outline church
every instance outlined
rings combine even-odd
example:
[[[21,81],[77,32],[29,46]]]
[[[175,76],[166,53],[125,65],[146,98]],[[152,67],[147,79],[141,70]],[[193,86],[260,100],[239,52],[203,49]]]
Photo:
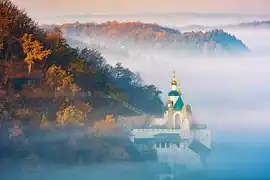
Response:
[[[205,124],[199,124],[193,121],[192,117],[191,106],[187,104],[185,104],[182,97],[182,93],[176,79],[175,72],[173,78],[171,82],[171,89],[168,94],[168,100],[165,107],[165,112],[163,118],[151,118],[151,120],[143,126],[137,127],[130,127],[130,140],[142,151],[147,148],[151,147],[155,148],[158,156],[158,161],[166,163],[173,167],[179,164],[184,165],[187,167],[201,167],[206,161],[207,157],[211,150],[211,140],[210,131]]]
[[[167,129],[168,128],[177,129],[187,129],[192,125],[191,118],[191,110],[190,105],[187,104],[185,105],[182,98],[182,93],[179,86],[177,83],[175,76],[175,72],[171,84],[171,90],[168,94],[168,100],[167,105],[165,108],[164,120],[165,120]]]

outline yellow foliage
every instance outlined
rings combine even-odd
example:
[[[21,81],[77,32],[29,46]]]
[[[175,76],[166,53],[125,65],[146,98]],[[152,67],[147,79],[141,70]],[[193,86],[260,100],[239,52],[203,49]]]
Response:
[[[28,65],[28,73],[30,74],[32,66],[33,65],[35,60],[40,60],[40,61],[47,57],[47,56],[51,54],[51,50],[44,50],[43,51],[44,47],[39,41],[35,40],[32,39],[32,34],[24,34],[24,35],[22,38],[22,42],[23,50],[26,56],[24,60]]]
[[[74,106],[68,106],[62,110],[57,112],[57,117],[56,119],[57,123],[63,125],[71,123],[72,124],[84,124],[87,119],[87,114],[78,109]]]
[[[114,118],[113,120],[113,115],[106,115],[105,120],[105,121],[109,122],[113,122]]]
[[[60,67],[53,65],[48,70],[46,74],[46,83],[51,87],[56,88],[60,88],[60,89],[67,86],[68,85],[72,85],[73,83],[73,78],[71,74],[70,74],[65,70]],[[78,90],[80,88],[76,87],[73,87],[72,89],[74,88],[74,91]]]

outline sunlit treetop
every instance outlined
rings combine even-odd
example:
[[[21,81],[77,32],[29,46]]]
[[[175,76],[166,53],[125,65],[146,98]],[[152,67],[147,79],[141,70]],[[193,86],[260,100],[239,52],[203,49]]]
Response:
[[[30,75],[31,70],[35,60],[39,60],[41,61],[46,58],[46,57],[52,53],[52,51],[50,50],[44,50],[44,47],[39,41],[35,40],[32,39],[32,34],[24,34],[24,35],[21,40],[22,40],[22,42],[23,50],[26,56],[24,60],[28,65],[28,72]]]

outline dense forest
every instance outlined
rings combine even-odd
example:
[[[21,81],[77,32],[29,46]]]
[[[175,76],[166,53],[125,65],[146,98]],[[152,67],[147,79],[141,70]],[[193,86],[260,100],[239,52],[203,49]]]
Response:
[[[0,0],[0,106],[0,161],[11,159],[19,164],[30,160],[37,163],[43,161],[64,163],[68,164],[102,162],[121,160],[130,161],[137,157],[124,147],[131,147],[127,139],[127,134],[120,129],[115,123],[113,115],[134,115],[134,113],[124,107],[117,101],[108,97],[115,97],[126,102],[151,115],[159,115],[163,113],[163,103],[160,97],[161,93],[155,85],[145,85],[138,73],[134,73],[119,63],[114,67],[106,63],[101,53],[93,49],[87,49],[71,48],[63,37],[60,29],[55,28],[49,32],[42,30],[25,12],[21,10],[9,0]]]
[[[42,25],[43,28],[50,30],[58,27],[68,38],[83,39],[88,38],[91,44],[91,41],[104,42],[105,44],[114,43],[113,46],[120,44],[131,49],[137,45],[140,47],[147,47],[152,49],[175,50],[175,52],[190,53],[194,55],[194,52],[198,54],[207,53],[207,54],[224,53],[231,53],[248,52],[248,47],[243,42],[236,37],[220,29],[215,29],[203,32],[203,31],[182,32],[176,29],[165,27],[160,25],[140,22],[127,22],[109,21],[109,22],[97,24],[98,23],[78,23],[80,22],[60,25]]]

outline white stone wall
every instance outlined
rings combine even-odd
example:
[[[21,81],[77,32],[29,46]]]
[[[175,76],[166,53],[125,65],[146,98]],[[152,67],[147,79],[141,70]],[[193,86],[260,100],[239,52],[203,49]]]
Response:
[[[188,148],[189,143],[188,142],[184,142],[180,144],[180,147],[175,146],[170,148],[157,148],[158,159],[160,162],[164,162],[169,164],[172,166],[175,164],[182,164],[186,166],[187,168],[198,169],[196,168],[201,168],[201,165],[200,156]]]
[[[163,117],[165,118],[153,118],[153,119],[150,125],[153,126],[162,126],[166,124],[168,120],[167,116]]]
[[[132,139],[137,138],[150,138],[154,137],[154,135],[161,133],[179,133],[179,136],[186,138],[186,140],[182,141],[179,145],[173,144],[170,143],[169,146],[166,146],[166,142],[164,148],[163,146],[162,148],[160,143],[158,147],[155,143],[155,147],[157,151],[158,159],[159,161],[168,163],[168,164],[173,167],[175,163],[176,164],[182,164],[186,166],[186,167],[194,170],[203,168],[202,167],[201,160],[199,155],[193,151],[188,148],[189,144],[191,143],[193,139],[196,139],[209,148],[211,148],[211,137],[210,130],[206,129],[191,129],[186,128],[181,129],[134,129],[132,132],[133,135]]]
[[[130,133],[134,134],[132,140],[135,136],[135,138],[151,138],[160,133],[179,133],[180,136],[185,139],[193,139],[193,138],[199,141],[203,144],[209,148],[211,148],[211,135],[210,130],[206,129],[195,129],[191,130],[187,129],[135,129]]]

